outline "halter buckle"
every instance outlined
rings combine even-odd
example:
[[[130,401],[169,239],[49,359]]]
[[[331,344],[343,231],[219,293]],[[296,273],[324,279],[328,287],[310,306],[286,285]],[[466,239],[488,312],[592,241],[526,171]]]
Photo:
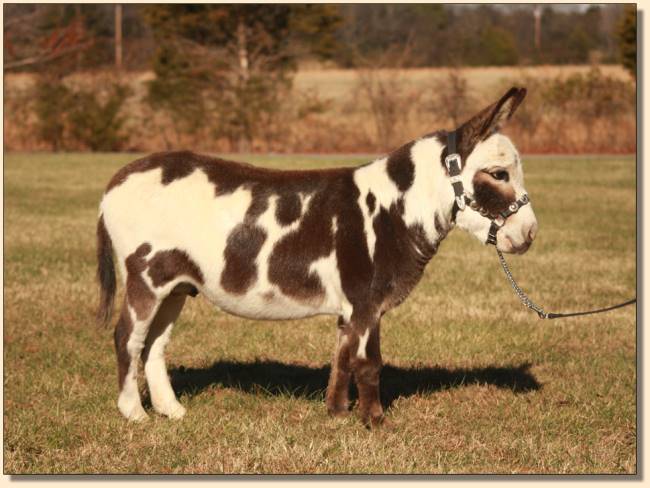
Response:
[[[454,191],[456,204],[461,212],[466,208],[465,195],[460,174],[461,172],[461,156],[457,153],[453,153],[446,156],[445,161],[445,165],[449,174]]]
[[[445,161],[445,165],[451,177],[460,174],[461,162],[461,156],[457,153],[453,153],[446,156]],[[456,163],[455,168],[452,168],[452,163]]]

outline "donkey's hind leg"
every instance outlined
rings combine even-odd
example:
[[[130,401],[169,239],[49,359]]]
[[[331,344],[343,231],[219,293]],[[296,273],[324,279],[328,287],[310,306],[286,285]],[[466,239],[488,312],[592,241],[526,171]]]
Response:
[[[174,322],[181,312],[187,295],[182,292],[174,291],[163,300],[151,325],[142,355],[145,373],[151,397],[153,408],[159,413],[172,418],[181,418],[185,413],[185,409],[178,401],[170,383],[164,357],[164,350],[170,338]]]
[[[338,323],[336,347],[331,367],[331,371],[326,394],[326,405],[329,413],[333,416],[343,416],[348,414],[348,406],[349,404],[348,395],[351,376],[350,355],[350,335],[351,327],[340,318]]]
[[[125,299],[121,314],[115,329],[114,337],[118,364],[118,377],[120,393],[118,400],[118,407],[121,413],[129,420],[138,421],[146,419],[147,415],[142,406],[138,388],[137,377],[140,356],[144,347],[144,343],[148,333],[149,327],[157,311],[157,303],[153,300],[148,303],[145,313],[139,306],[137,314]]]

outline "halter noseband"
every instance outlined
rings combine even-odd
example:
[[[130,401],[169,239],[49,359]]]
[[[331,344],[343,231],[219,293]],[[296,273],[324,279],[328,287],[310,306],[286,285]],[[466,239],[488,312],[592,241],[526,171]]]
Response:
[[[456,150],[456,131],[450,131],[447,137],[447,155],[445,159],[445,165],[449,174],[455,197],[454,204],[452,208],[452,220],[455,221],[458,211],[463,211],[468,204],[473,210],[477,211],[483,216],[491,220],[491,223],[486,243],[496,245],[497,241],[497,233],[499,229],[505,225],[506,219],[530,202],[530,200],[527,194],[522,195],[519,199],[509,205],[508,208],[500,212],[496,216],[491,214],[479,206],[472,196],[465,192],[460,175],[461,171],[461,156]]]

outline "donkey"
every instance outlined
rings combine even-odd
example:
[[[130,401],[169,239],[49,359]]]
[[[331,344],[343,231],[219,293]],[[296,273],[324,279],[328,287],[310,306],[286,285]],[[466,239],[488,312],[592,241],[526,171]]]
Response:
[[[326,406],[331,415],[348,414],[348,386],[353,375],[359,394],[358,412],[365,425],[380,424],[384,418],[380,397],[380,320],[384,313],[401,303],[418,283],[427,264],[448,232],[456,225],[485,242],[494,216],[525,195],[521,158],[509,139],[498,132],[524,99],[527,90],[513,87],[502,97],[450,133],[439,131],[414,140],[384,157],[359,167],[301,171],[285,171],[265,169],[184,151],[157,153],[123,166],[110,181],[101,202],[97,230],[98,279],[100,284],[99,320],[105,324],[110,320],[116,287],[113,254],[115,254],[126,293],[114,334],[117,357],[120,412],[130,420],[145,420],[137,383],[137,370],[141,357],[154,410],[171,418],[181,418],[186,411],[176,398],[167,373],[163,352],[187,296],[202,293],[214,304],[233,315],[258,319],[297,319],[325,313],[338,316],[336,344],[326,395]],[[507,253],[525,253],[535,237],[538,222],[530,205],[509,216],[496,235],[496,248]],[[448,152],[447,137],[453,133],[461,163],[453,175],[444,164]],[[461,182],[471,207],[458,202],[453,187]]]

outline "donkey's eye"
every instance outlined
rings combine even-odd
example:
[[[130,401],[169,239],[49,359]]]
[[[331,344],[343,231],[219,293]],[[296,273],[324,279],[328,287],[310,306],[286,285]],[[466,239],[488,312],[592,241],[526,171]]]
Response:
[[[498,170],[489,173],[494,179],[507,182],[509,181],[509,175],[507,171],[503,170]]]

